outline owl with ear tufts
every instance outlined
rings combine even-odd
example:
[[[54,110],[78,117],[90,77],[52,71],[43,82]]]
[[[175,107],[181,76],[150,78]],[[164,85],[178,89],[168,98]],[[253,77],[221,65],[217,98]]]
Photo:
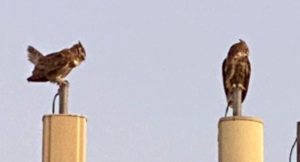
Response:
[[[80,41],[79,42],[75,44],[70,48],[66,48],[58,52],[51,53],[47,55],[44,55],[32,46],[28,46],[27,50],[28,54],[28,60],[35,65],[31,76],[27,78],[27,81],[32,82],[45,82],[50,81],[48,82],[56,83],[60,86],[63,86],[69,83],[65,80],[63,80],[71,71],[72,69],[81,64],[81,62],[85,60],[86,54],[85,50]]]
[[[239,42],[232,45],[229,50],[227,57],[223,60],[222,68],[223,84],[226,96],[227,102],[227,106],[225,114],[226,117],[228,111],[228,107],[232,108],[233,100],[233,89],[234,87],[238,87],[242,90],[242,94],[241,103],[243,102],[246,97],[248,91],[249,79],[250,81],[251,67],[250,62],[248,57],[249,55],[249,50],[247,45],[245,41],[239,39]]]

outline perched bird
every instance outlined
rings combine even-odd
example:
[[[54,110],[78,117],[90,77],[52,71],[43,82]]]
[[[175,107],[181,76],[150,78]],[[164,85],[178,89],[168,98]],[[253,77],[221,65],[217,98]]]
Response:
[[[63,80],[70,72],[74,67],[78,66],[81,62],[85,60],[86,55],[85,50],[80,41],[76,44],[74,44],[71,48],[67,48],[62,50],[61,51],[52,53],[44,56],[44,55],[33,47],[32,46],[28,46],[27,50],[28,54],[28,60],[35,65],[34,70],[33,68],[32,74],[28,79],[27,77],[27,81],[32,82],[45,82],[49,81],[53,83],[56,83],[61,86],[69,83],[65,80]]]
[[[248,58],[249,54],[249,50],[247,45],[245,41],[239,39],[239,42],[232,45],[229,50],[227,57],[227,58],[224,59],[222,66],[223,84],[226,96],[227,102],[227,106],[225,114],[225,118],[226,116],[228,111],[228,107],[232,108],[233,100],[233,87],[238,87],[242,90],[242,94],[241,103],[243,102],[247,94],[249,82],[251,71],[251,66]]]

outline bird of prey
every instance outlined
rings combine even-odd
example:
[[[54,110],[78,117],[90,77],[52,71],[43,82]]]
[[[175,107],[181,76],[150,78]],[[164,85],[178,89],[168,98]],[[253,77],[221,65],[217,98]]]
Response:
[[[242,94],[241,103],[243,102],[247,94],[249,82],[251,71],[251,66],[248,58],[249,54],[249,50],[247,45],[245,41],[239,39],[239,42],[232,45],[229,50],[227,57],[224,60],[222,66],[223,84],[226,96],[227,102],[227,106],[225,114],[225,118],[226,116],[228,111],[228,107],[232,108],[233,100],[233,87],[238,87],[242,90]]]
[[[70,48],[66,48],[58,52],[51,53],[47,55],[44,55],[33,47],[32,46],[28,46],[27,50],[28,54],[28,60],[35,65],[31,76],[27,78],[27,81],[32,82],[45,82],[49,81],[53,83],[57,83],[59,86],[63,86],[69,83],[65,80],[63,80],[70,72],[72,69],[79,65],[80,65],[81,62],[85,60],[86,55],[85,50],[81,43],[79,42],[75,44]]]

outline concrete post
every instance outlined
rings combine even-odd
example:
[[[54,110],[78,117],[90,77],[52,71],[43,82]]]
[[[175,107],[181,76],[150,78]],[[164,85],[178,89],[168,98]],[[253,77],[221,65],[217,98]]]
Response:
[[[219,120],[218,129],[219,158],[219,162],[263,162],[263,123],[260,119],[252,117],[238,116],[234,116],[232,117],[224,117]]]
[[[86,125],[87,119],[83,116],[67,114],[52,114],[50,115],[44,115],[43,120],[43,135],[42,162],[85,162],[86,158]]]

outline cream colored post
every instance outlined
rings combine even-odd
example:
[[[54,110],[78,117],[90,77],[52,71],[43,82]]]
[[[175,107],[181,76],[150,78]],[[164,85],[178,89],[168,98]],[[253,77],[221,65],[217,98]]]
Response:
[[[219,120],[218,129],[219,162],[263,162],[263,124],[262,120],[253,117],[237,116],[231,117],[224,117]]]
[[[44,115],[43,120],[43,135],[42,158],[42,162],[86,162],[86,124],[87,120],[84,116],[68,114],[52,114],[50,115]]]

